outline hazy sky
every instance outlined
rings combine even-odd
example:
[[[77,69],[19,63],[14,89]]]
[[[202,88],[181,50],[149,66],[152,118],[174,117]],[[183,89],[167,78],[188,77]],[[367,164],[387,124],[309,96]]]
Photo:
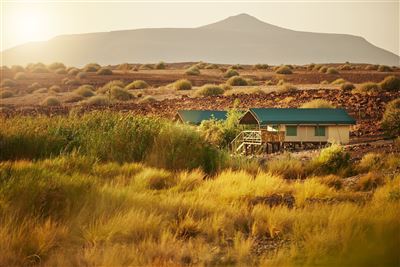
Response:
[[[45,1],[15,1],[1,0],[1,50],[9,48],[30,41],[46,40],[58,35],[64,34],[107,31],[140,28],[187,27],[195,27],[214,22],[239,13],[247,13],[271,24],[295,30],[332,33],[344,33],[362,36],[373,44],[400,55],[399,41],[399,0],[393,1],[345,1],[341,0],[329,1],[274,1],[218,2],[207,0],[191,2],[145,1],[140,2],[124,1],[113,2],[109,1]]]

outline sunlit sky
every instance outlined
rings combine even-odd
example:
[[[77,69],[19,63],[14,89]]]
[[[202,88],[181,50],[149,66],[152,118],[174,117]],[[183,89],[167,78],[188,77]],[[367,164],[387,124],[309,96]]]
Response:
[[[263,21],[279,26],[295,30],[334,33],[343,33],[361,36],[373,44],[400,55],[399,41],[399,0],[393,1],[345,1],[341,0],[331,1],[264,1],[260,0],[249,2],[212,2],[208,0],[189,2],[147,1],[138,2],[126,1],[113,2],[109,1],[91,1],[80,2],[76,0],[72,1],[17,1],[1,0],[1,51],[26,42],[47,40],[58,35],[80,33],[108,31],[141,28],[192,27],[197,27],[223,19],[229,16],[245,13],[254,16]]]

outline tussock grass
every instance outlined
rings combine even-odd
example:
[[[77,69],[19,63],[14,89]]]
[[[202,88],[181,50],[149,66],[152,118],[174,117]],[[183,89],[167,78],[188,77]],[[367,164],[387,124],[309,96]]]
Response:
[[[245,86],[249,85],[248,81],[244,78],[240,76],[234,76],[230,78],[226,81],[227,86],[228,85],[233,86]]]
[[[200,87],[196,93],[197,95],[202,96],[209,96],[222,95],[224,92],[224,88],[223,90],[220,86],[213,84],[205,84],[207,85],[203,85],[201,88]]]
[[[287,65],[284,65],[279,67],[274,71],[278,74],[291,74],[293,73],[291,68]]]
[[[301,108],[335,108],[329,101],[322,99],[315,99],[301,105]]]
[[[1,90],[0,93],[0,98],[2,99],[9,98],[14,96],[14,93],[12,91],[8,90]]]
[[[59,62],[53,62],[55,63],[51,63],[50,66],[49,64],[47,68],[52,71],[55,71],[61,69],[66,69],[66,67],[63,63]]]
[[[139,99],[138,103],[144,104],[153,103],[157,101],[153,96],[147,95],[149,96],[144,96],[143,98]]]
[[[137,80],[135,81],[134,81],[129,84],[124,88],[128,90],[135,89],[144,89],[150,87],[148,83],[142,80]]]
[[[49,92],[56,93],[62,92],[61,91],[61,87],[57,85],[53,85],[49,88]]]
[[[62,68],[58,68],[60,69],[56,69],[54,72],[54,73],[62,75],[64,74],[68,74],[67,73],[66,69]]]
[[[387,136],[393,137],[400,136],[400,98],[391,101],[386,105],[381,124]]]
[[[192,66],[186,70],[185,73],[187,75],[195,76],[200,75],[200,71],[198,67],[196,66]]]
[[[339,72],[336,68],[332,67],[330,67],[326,70],[326,74],[339,74]]]
[[[189,80],[183,79],[182,79],[175,81],[173,84],[173,88],[176,90],[191,90],[192,88],[192,84]]]
[[[14,80],[26,80],[27,78],[27,77],[26,73],[22,72],[17,72],[14,76]]]
[[[107,68],[101,68],[95,73],[98,75],[112,75],[113,73],[113,71],[111,69]]]
[[[155,65],[155,69],[166,69],[166,64],[162,61],[161,61]]]
[[[127,101],[133,98],[133,95],[125,89],[117,86],[113,86],[111,89],[110,93],[112,98],[117,100],[126,101]]]
[[[393,92],[400,91],[400,78],[396,76],[392,75],[393,76],[389,76],[385,77],[385,79],[379,83],[380,86],[382,90],[387,91],[391,91]]]
[[[85,72],[97,72],[100,68],[101,70],[101,66],[99,64],[95,63],[90,63],[86,65],[85,65],[83,69],[81,69]]]
[[[346,80],[342,78],[339,78],[331,82],[332,85],[341,85],[347,82],[346,81]]]
[[[235,71],[237,70],[232,69],[228,69],[224,74],[225,79],[226,78],[230,78],[234,76],[238,76],[240,75],[239,72]]]
[[[378,69],[376,69],[380,72],[391,72],[394,70],[389,66],[383,65],[379,65]]]
[[[284,83],[280,85],[279,85],[277,89],[277,92],[282,93],[287,93],[294,92],[298,91],[298,88],[295,86],[289,83]]]
[[[13,87],[17,85],[17,84],[14,80],[6,78],[4,79],[3,79],[0,85],[0,87]]]
[[[80,71],[76,72],[76,76],[74,76],[78,79],[83,79],[87,78],[87,73],[85,72],[78,72]]]
[[[346,91],[353,91],[351,90],[355,89],[355,85],[354,84],[349,82],[346,82],[342,84],[340,88],[341,90]]]
[[[380,85],[378,83],[370,82],[367,82],[360,84],[356,86],[356,88],[352,90],[352,92],[357,93],[363,94],[372,93],[377,93],[382,90],[381,89]]]
[[[72,68],[68,70],[67,74],[73,76],[77,75],[80,71],[80,70],[76,68]]]
[[[56,97],[50,96],[46,98],[41,102],[42,107],[43,106],[49,106],[47,107],[56,106],[60,106],[61,104],[61,103]]]
[[[150,70],[154,69],[154,65],[152,64],[143,64],[138,68],[141,70]]]
[[[110,98],[106,96],[98,95],[94,95],[92,96],[91,96],[87,99],[81,102],[82,105],[93,106],[106,106],[110,104]]]
[[[90,97],[94,95],[96,95],[95,94],[93,86],[89,85],[81,85],[81,86],[77,88],[73,91],[75,94],[80,95],[83,97]]]

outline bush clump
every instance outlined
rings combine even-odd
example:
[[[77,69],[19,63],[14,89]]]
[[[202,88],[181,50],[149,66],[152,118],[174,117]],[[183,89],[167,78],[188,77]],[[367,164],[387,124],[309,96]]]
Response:
[[[379,84],[372,82],[367,82],[360,84],[356,86],[356,87],[353,91],[353,92],[358,93],[364,94],[365,93],[377,93],[382,90],[381,89]]]
[[[315,173],[322,174],[329,174],[333,173],[333,174],[346,170],[349,165],[350,155],[344,151],[343,147],[337,144],[333,144],[326,148],[322,149],[320,153],[317,157],[312,160],[311,165]]]
[[[146,104],[156,102],[157,100],[152,96],[148,95],[144,97],[137,102],[141,104]]]
[[[206,69],[217,69],[220,67],[216,64],[209,64],[204,67]]]
[[[125,87],[125,89],[129,90],[132,89],[144,89],[149,87],[149,84],[146,82],[142,80],[136,80],[132,82]]]
[[[277,89],[277,92],[282,93],[290,93],[298,91],[298,88],[295,86],[289,83],[284,83],[280,85],[279,85]]]
[[[155,69],[160,69],[158,70],[162,69],[166,69],[166,64],[162,61],[161,61],[155,65]]]
[[[49,92],[58,93],[62,90],[61,89],[60,86],[56,85],[53,85],[49,88]]]
[[[83,69],[84,72],[96,72],[102,67],[99,64],[95,63],[88,63],[90,64],[86,64]]]
[[[110,93],[112,98],[117,100],[126,101],[127,101],[133,98],[133,95],[125,89],[117,86],[113,86],[111,89]]]
[[[56,69],[54,72],[55,74],[64,75],[62,74],[67,74],[67,73],[66,69],[62,68],[58,68],[60,69]]]
[[[11,71],[16,73],[19,72],[25,72],[25,68],[20,65],[12,65],[11,67]]]
[[[200,71],[198,67],[196,66],[192,66],[184,72],[186,73],[184,74],[194,76],[200,75]]]
[[[364,191],[369,191],[374,190],[378,187],[384,184],[384,180],[381,174],[380,174],[376,172],[370,172],[366,174],[365,174],[362,176],[360,178],[357,182],[356,187],[357,190]]]
[[[95,73],[98,75],[112,75],[113,73],[111,69],[107,68],[101,68]]]
[[[322,99],[316,99],[312,100],[303,104],[302,104],[300,108],[335,108],[329,101]]]
[[[378,70],[379,66],[380,65],[376,65],[370,64],[372,65],[367,65],[365,68],[365,70]]]
[[[382,90],[387,91],[391,91],[393,92],[400,91],[400,78],[393,75],[392,76],[388,76],[381,82],[379,84]]]
[[[393,137],[400,136],[400,98],[397,98],[397,99],[390,101],[386,106],[381,123],[382,128],[388,136]]]
[[[64,69],[65,71],[66,67],[63,63],[59,62],[53,62],[55,63],[50,63],[52,64],[48,65],[48,69],[52,71],[53,71],[60,69]]]
[[[226,78],[230,78],[234,76],[239,76],[239,74],[236,70],[232,69],[228,69],[224,74],[225,79]]]
[[[234,76],[230,78],[226,81],[227,86],[228,85],[233,86],[246,86],[248,85],[248,81],[240,76]]]
[[[0,98],[2,99],[9,98],[14,96],[14,93],[12,91],[8,90],[1,90],[0,93]]]
[[[255,66],[254,64],[254,69],[264,69],[264,70],[269,68],[269,65],[267,64],[256,64]]]
[[[326,72],[328,74],[339,74],[339,72],[336,68],[332,67],[329,67]]]
[[[61,102],[56,98],[52,96],[50,96],[46,98],[41,102],[42,107],[43,106],[49,106],[47,107],[56,106],[60,106],[61,104]]]
[[[90,106],[102,106],[109,105],[110,103],[109,98],[105,96],[100,96],[96,95],[98,96],[93,96],[84,101],[82,101],[82,104]]]
[[[192,88],[192,84],[189,80],[185,79],[181,79],[176,81],[173,83],[173,88],[176,90],[191,90]]]
[[[278,74],[291,74],[293,73],[290,67],[286,65],[282,65],[284,66],[279,66],[281,67],[277,68],[275,72]]]
[[[346,83],[346,80],[342,78],[339,78],[331,82],[332,85],[340,85]]]
[[[78,68],[72,68],[68,70],[67,74],[73,76],[77,75],[80,71]]]
[[[83,97],[90,97],[95,95],[93,86],[89,85],[82,85],[73,91],[74,93]]]
[[[347,91],[352,91],[354,88],[355,90],[355,88],[354,84],[349,82],[346,82],[342,84],[340,88],[342,89],[340,90]]]
[[[320,67],[318,71],[321,73],[327,73],[328,67],[324,66],[323,66],[321,67]]]
[[[224,93],[224,90],[220,87],[218,85],[212,84],[205,84],[207,85],[203,85],[197,92],[198,95],[203,96],[211,96],[220,95]]]
[[[3,79],[0,85],[0,87],[13,87],[17,85],[17,83],[13,80],[6,78],[7,79]]]
[[[87,78],[87,73],[85,72],[79,72],[76,74],[76,78],[79,79],[83,79]]]
[[[26,73],[22,72],[19,72],[14,75],[14,80],[26,80],[27,78],[27,77]]]
[[[392,68],[389,66],[383,65],[379,65],[378,70],[380,72],[392,72]]]
[[[349,64],[345,64],[341,66],[338,68],[341,70],[352,70],[352,66]]]

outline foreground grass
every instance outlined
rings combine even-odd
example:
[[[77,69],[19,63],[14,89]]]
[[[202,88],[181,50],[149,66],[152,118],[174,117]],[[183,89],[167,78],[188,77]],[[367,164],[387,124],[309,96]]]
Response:
[[[135,163],[102,162],[87,156],[73,154],[35,161],[3,161],[0,167],[0,266],[17,266],[29,264],[41,264],[45,266],[132,266],[155,265],[159,266],[210,265],[214,266],[229,265],[252,266],[258,265],[329,266],[371,265],[396,266],[399,262],[398,253],[400,224],[400,176],[393,178],[385,177],[383,185],[368,193],[340,190],[328,186],[320,176],[304,180],[288,181],[270,173],[260,172],[252,174],[242,171],[226,170],[206,179],[202,170],[172,172]],[[270,206],[258,200],[273,194],[294,196],[294,207],[284,205]],[[261,240],[270,244],[281,244],[266,250],[259,250]],[[364,201],[352,201],[361,197]]]

